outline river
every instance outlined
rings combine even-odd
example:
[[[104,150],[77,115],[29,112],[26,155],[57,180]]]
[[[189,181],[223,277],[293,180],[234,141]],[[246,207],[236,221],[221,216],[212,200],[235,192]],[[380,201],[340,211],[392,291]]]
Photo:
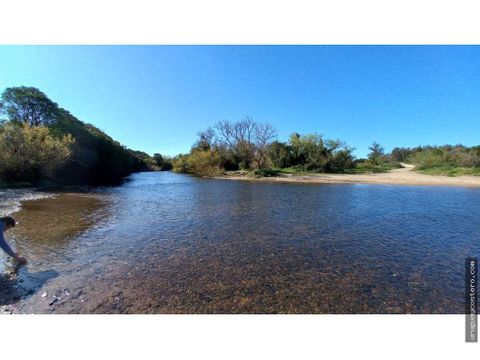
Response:
[[[9,208],[21,223],[5,235],[28,258],[29,264],[14,273],[4,255],[0,255],[0,308],[3,313],[401,313],[462,313],[464,309],[464,269],[466,256],[480,256],[480,189],[418,186],[332,184],[255,183],[238,181],[203,179],[166,172],[133,173],[121,186],[100,188],[86,193],[47,194],[29,191],[26,195],[40,198],[23,202],[19,212],[19,190],[0,191],[4,214]]]

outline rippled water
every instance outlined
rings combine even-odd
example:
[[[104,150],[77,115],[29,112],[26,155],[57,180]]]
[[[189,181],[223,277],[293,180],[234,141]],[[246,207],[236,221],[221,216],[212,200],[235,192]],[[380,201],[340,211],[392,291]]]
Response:
[[[53,197],[53,195],[44,192],[31,190],[32,189],[0,189],[0,216],[5,216],[17,211],[20,210],[22,201],[40,199],[44,198]]]
[[[29,230],[15,229],[14,237],[18,248],[29,257],[31,263],[12,278],[3,280],[0,297],[5,312],[191,313],[462,313],[464,308],[464,266],[466,256],[480,256],[480,190],[464,188],[364,185],[323,185],[264,183],[202,179],[165,172],[133,174],[121,187],[105,188],[89,194],[65,194],[52,199],[29,202],[30,208],[19,213],[25,223],[40,224]]]

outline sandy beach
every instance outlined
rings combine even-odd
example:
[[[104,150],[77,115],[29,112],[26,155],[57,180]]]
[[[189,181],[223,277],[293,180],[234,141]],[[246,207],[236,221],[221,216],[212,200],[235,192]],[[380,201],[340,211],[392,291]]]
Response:
[[[385,173],[355,174],[312,174],[306,175],[286,174],[282,174],[272,177],[259,177],[243,176],[236,173],[215,177],[217,179],[239,180],[267,182],[286,182],[309,183],[319,183],[332,184],[336,183],[355,184],[380,184],[403,185],[443,186],[480,187],[480,177],[476,176],[462,176],[454,177],[422,174],[413,170],[414,166],[407,164],[402,164],[405,168],[395,169]]]

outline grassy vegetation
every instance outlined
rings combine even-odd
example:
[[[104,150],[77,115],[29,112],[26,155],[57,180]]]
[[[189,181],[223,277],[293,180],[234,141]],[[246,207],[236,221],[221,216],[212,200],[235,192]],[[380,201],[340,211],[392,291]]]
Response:
[[[439,175],[455,177],[456,176],[463,176],[467,175],[476,176],[480,176],[480,168],[478,167],[473,168],[463,167],[430,167],[432,168],[427,168],[416,170],[420,173],[431,175]]]
[[[345,173],[352,174],[378,173],[384,173],[390,171],[394,169],[402,168],[402,165],[400,163],[388,161],[384,161],[377,164],[373,164],[367,161],[358,161],[355,168],[345,170]]]
[[[362,162],[358,162],[354,168],[350,168],[337,171],[333,171],[330,173],[351,174],[381,173],[383,173],[401,167],[401,164],[384,163],[379,165],[375,165],[368,163]],[[274,176],[280,174],[305,175],[311,175],[315,174],[324,173],[322,171],[314,170],[304,170],[300,168],[296,167],[289,167],[285,168],[274,168],[267,170],[259,171],[258,169],[254,174],[265,176]]]
[[[459,144],[457,145],[429,146],[422,146],[411,148],[394,148],[390,156],[393,160],[406,162],[415,165],[415,170],[421,173],[432,175],[455,176],[469,175],[480,176],[480,146],[467,147]]]
[[[287,167],[285,168],[273,168],[272,171],[273,171],[277,174],[285,174],[304,175],[308,175],[312,174],[319,173],[319,171],[311,170],[304,170],[300,168],[296,167]]]

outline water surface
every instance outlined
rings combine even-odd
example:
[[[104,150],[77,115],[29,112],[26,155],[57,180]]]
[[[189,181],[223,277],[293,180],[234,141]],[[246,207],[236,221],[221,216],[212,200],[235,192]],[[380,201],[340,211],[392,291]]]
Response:
[[[265,183],[202,179],[165,172],[135,173],[121,187],[99,189],[90,194],[63,194],[55,198],[26,203],[19,215],[23,221],[10,237],[14,236],[17,248],[27,255],[31,263],[15,276],[1,280],[0,299],[4,312],[143,313],[462,313],[464,308],[464,265],[466,257],[480,255],[480,190],[467,188],[376,185],[324,185]]]

